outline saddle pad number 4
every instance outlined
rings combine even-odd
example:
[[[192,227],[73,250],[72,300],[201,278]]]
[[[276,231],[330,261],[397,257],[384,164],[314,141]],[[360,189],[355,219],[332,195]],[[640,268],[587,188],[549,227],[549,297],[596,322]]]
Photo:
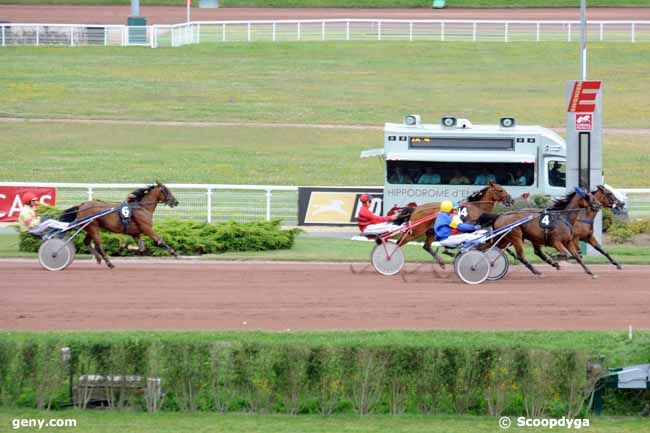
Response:
[[[463,206],[459,208],[458,213],[458,214],[461,219],[461,220],[465,221],[465,220],[468,216],[468,208]]]
[[[553,219],[551,215],[547,213],[542,213],[540,217],[539,223],[542,228],[548,228],[552,227],[553,223]]]

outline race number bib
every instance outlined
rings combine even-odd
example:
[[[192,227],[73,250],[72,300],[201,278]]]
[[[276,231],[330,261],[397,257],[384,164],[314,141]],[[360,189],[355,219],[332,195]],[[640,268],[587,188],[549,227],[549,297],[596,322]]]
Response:
[[[127,205],[125,205],[120,208],[120,213],[123,219],[128,219],[130,218],[132,213],[131,208]]]
[[[552,228],[553,224],[553,217],[550,213],[546,212],[543,212],[540,216],[539,223],[540,225],[543,229],[547,229]]]

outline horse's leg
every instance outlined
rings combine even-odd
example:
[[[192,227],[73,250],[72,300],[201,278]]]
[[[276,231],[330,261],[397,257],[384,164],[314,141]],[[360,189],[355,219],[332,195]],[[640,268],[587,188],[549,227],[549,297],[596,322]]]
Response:
[[[85,236],[83,242],[86,247],[92,254],[96,260],[97,264],[101,264],[101,257],[96,250],[93,245],[92,239],[88,233],[86,231]]]
[[[445,267],[445,263],[443,259],[431,248],[431,246],[434,240],[434,234],[431,230],[427,230],[426,235],[426,241],[424,242],[423,249],[429,253],[440,267],[444,269]]]
[[[109,268],[113,270],[114,266],[110,260],[105,252],[101,243],[101,239],[99,233],[99,226],[94,223],[88,226],[86,230],[90,235],[97,251],[102,257]]]
[[[578,253],[573,242],[574,241],[570,241],[565,245],[558,241],[554,241],[553,245],[556,249],[560,250],[563,255],[567,253],[571,256],[574,257],[581,266],[586,273],[596,279],[596,276],[587,268],[582,259]]]
[[[546,255],[543,251],[541,246],[537,244],[533,244],[535,254],[543,260],[543,261],[552,266],[558,270],[560,270],[560,264],[555,261]]]
[[[622,266],[609,255],[602,247],[598,242],[596,238],[592,235],[590,239],[586,241],[590,245],[600,253],[606,257],[613,265],[617,267],[617,269],[622,270]]]
[[[141,256],[142,255],[144,254],[146,249],[144,243],[141,238],[141,236],[139,233],[131,236],[136,240],[138,247],[138,252]]]
[[[525,265],[527,269],[528,269],[535,275],[541,276],[542,275],[527,259],[524,253],[523,244],[523,234],[519,226],[510,232],[499,244],[505,246],[512,245],[516,252],[515,258]]]
[[[178,258],[178,255],[176,251],[166,243],[163,239],[156,235],[151,226],[147,225],[140,225],[141,232],[152,239],[156,244],[156,245],[161,246],[167,249],[174,257]]]

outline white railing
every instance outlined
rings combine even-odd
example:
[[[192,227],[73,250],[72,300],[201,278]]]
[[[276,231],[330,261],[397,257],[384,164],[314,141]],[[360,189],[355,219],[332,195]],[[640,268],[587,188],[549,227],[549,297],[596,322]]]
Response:
[[[208,184],[166,184],[179,202],[179,206],[173,209],[165,206],[159,206],[155,215],[157,219],[170,217],[205,222],[221,222],[233,220],[243,222],[262,220],[281,219],[285,225],[297,225],[298,203],[298,186],[237,185]],[[113,184],[1,182],[2,186],[41,186],[57,188],[57,207],[62,208],[75,205],[87,200],[98,199],[114,202],[120,202],[126,199],[127,195],[135,189],[145,186],[144,184]],[[618,188],[629,197],[627,205],[630,218],[650,218],[650,189],[632,189]],[[367,188],[383,188],[380,186]]]
[[[650,218],[650,189],[640,188],[631,189],[625,188],[616,188],[620,191],[626,194],[628,200],[627,205],[629,218]]]
[[[449,41],[546,42],[555,41],[578,42],[580,21],[485,20],[404,20],[382,19],[328,19],[324,20],[269,20],[247,21],[198,21],[173,25],[158,25],[142,27],[130,27],[118,25],[66,24],[0,24],[0,46],[17,45],[122,45],[137,45],[155,47],[173,47],[204,42],[273,42],[296,41]],[[589,21],[587,31],[589,41],[618,42],[650,42],[650,21]]]
[[[297,225],[297,187],[291,186],[241,185],[206,184],[166,184],[179,202],[179,206],[173,208],[158,206],[155,215],[156,219],[175,218],[204,222],[216,222],[233,221],[246,222],[264,220],[281,219],[286,225]],[[146,185],[142,184],[105,184],[59,183],[7,182],[0,182],[4,186],[34,186],[53,187],[57,188],[56,207],[61,208],[72,206],[88,200],[97,199],[118,203],[125,200],[130,192]]]
[[[0,24],[0,46],[28,45],[37,46],[96,46],[152,46],[152,26],[97,25],[93,24],[69,24],[11,23],[9,24]]]

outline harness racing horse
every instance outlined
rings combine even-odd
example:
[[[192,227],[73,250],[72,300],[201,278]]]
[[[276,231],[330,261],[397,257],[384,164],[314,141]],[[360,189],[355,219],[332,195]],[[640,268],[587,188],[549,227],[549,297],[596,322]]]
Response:
[[[559,269],[559,264],[545,255],[542,250],[542,246],[553,246],[559,253],[560,258],[574,257],[582,267],[586,273],[594,277],[593,273],[586,267],[579,252],[579,248],[574,244],[574,224],[577,219],[579,210],[588,208],[596,212],[600,209],[600,204],[588,193],[587,194],[578,187],[574,192],[567,194],[564,198],[556,200],[551,208],[545,210],[535,209],[524,209],[505,213],[495,218],[493,227],[497,229],[527,216],[534,215],[538,217],[514,229],[509,233],[498,243],[498,247],[504,250],[511,245],[515,248],[516,255],[507,250],[513,256],[520,261],[535,275],[542,275],[526,258],[523,249],[523,240],[528,239],[533,245],[535,254],[547,263]]]
[[[119,211],[113,212],[101,217],[97,218],[84,227],[85,234],[84,243],[100,265],[102,257],[111,270],[114,266],[109,259],[102,246],[99,229],[102,228],[111,232],[122,233],[132,236],[137,242],[140,252],[144,252],[144,245],[140,237],[143,234],[149,237],[159,246],[165,247],[173,256],[178,257],[177,253],[162,239],[153,231],[153,214],[159,202],[172,207],[178,206],[178,202],[166,186],[158,182],[157,183],[134,191],[127,198],[128,208],[132,210],[130,220],[127,225],[123,224]],[[116,204],[97,200],[92,200],[65,210],[60,221],[69,222],[83,219],[110,208],[121,206]]]
[[[621,265],[612,258],[602,247],[593,234],[594,219],[598,213],[590,208],[579,210],[578,215],[573,227],[574,233],[573,244],[579,252],[579,242],[583,241],[587,243],[604,256],[615,266],[620,270],[622,269]],[[607,185],[598,185],[596,190],[590,194],[603,206],[615,210],[620,209],[624,209],[626,204],[625,199],[620,193]]]
[[[465,209],[464,220],[469,223],[476,222],[483,213],[492,213],[497,202],[500,202],[507,206],[511,206],[513,202],[512,198],[502,186],[489,180],[488,186],[470,195],[465,202],[461,202],[461,207]],[[403,245],[422,236],[426,235],[426,240],[422,248],[429,253],[440,266],[444,268],[444,262],[431,247],[435,237],[433,229],[435,222],[435,218],[428,222],[419,224],[414,224],[418,221],[435,213],[439,213],[440,203],[428,203],[416,207],[411,214],[409,222],[414,227],[402,235],[398,241],[398,245]]]

